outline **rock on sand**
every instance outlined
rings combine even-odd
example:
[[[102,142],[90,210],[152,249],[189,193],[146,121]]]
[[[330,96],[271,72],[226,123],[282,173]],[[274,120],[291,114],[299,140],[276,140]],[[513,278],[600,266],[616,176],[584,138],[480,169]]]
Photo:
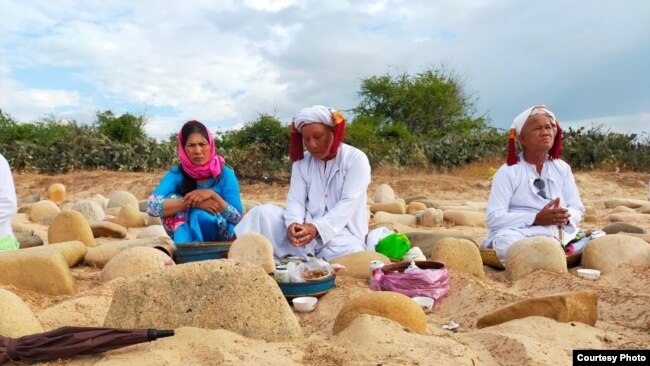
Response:
[[[78,240],[90,247],[96,246],[96,244],[92,230],[87,220],[80,212],[72,210],[64,210],[56,216],[48,228],[48,241],[50,244],[54,243]]]
[[[559,242],[552,238],[541,236],[522,239],[512,244],[508,249],[506,256],[506,275],[510,280],[515,281],[535,271],[540,269],[557,272],[568,273],[566,256]]]
[[[42,326],[28,305],[18,296],[12,292],[4,289],[0,289],[0,315],[0,336],[16,338],[26,335],[43,332]]]
[[[102,281],[109,281],[118,277],[129,277],[157,270],[163,268],[170,267],[175,265],[171,257],[156,248],[146,247],[134,247],[122,251],[113,257],[104,267],[101,273],[100,277]]]
[[[228,259],[237,260],[254,264],[262,267],[266,273],[272,273],[275,269],[275,264],[273,252],[273,247],[269,240],[260,233],[250,232],[238,237],[232,244],[229,250]]]
[[[333,333],[337,334],[349,326],[352,321],[361,315],[365,314],[387,318],[392,320],[417,333],[423,334],[427,334],[427,319],[425,314],[421,307],[412,299],[402,294],[395,292],[385,291],[387,292],[372,292],[361,295],[345,303],[339,312],[334,323],[333,329]]]
[[[575,321],[594,326],[597,320],[598,312],[598,293],[595,291],[580,291],[528,299],[522,300],[497,310],[480,318],[477,323],[477,328],[482,328],[500,324],[507,321],[518,319],[530,316],[541,316],[553,319],[559,322],[571,322]]]
[[[642,239],[627,235],[619,234],[607,235],[594,239],[587,244],[584,250],[582,258],[582,267],[597,269],[604,273],[611,272],[617,267],[624,264],[637,267],[650,267],[650,245]]]
[[[270,342],[288,341],[302,338],[302,331],[296,318],[276,283],[261,267],[246,263],[224,260],[209,260],[178,265],[163,271],[150,272],[130,279],[116,290],[111,306],[106,317],[105,326],[110,327],[145,328],[175,328],[187,326],[215,329],[222,328],[253,339],[263,339]]]

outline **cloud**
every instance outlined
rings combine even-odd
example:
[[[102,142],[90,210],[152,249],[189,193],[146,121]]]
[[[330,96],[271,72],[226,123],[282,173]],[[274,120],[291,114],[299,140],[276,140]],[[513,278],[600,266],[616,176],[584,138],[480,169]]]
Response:
[[[20,90],[27,98],[2,98],[0,108],[29,121],[52,105],[51,112],[63,107],[70,115],[76,107],[83,116],[93,106],[118,112],[152,111],[149,133],[165,138],[188,119],[199,119],[216,129],[246,123],[261,113],[274,114],[286,123],[299,108],[320,103],[347,110],[358,104],[357,92],[362,78],[373,75],[406,72],[415,74],[429,67],[447,66],[464,80],[466,91],[478,95],[477,114],[488,113],[494,126],[506,128],[514,116],[532,104],[546,103],[565,121],[650,113],[650,45],[648,41],[650,8],[645,1],[596,1],[524,3],[515,0],[450,2],[446,1],[348,0],[326,1],[259,0],[206,2],[198,1],[95,1],[35,2],[7,0],[0,3],[0,77],[7,88]],[[70,68],[93,90],[65,89],[59,85],[34,88],[12,71],[45,65]],[[40,109],[30,109],[28,104],[37,104]]]
[[[81,103],[82,98],[76,91],[71,91],[52,89],[34,89],[26,88],[22,85],[12,80],[0,77],[0,100],[3,105],[12,107],[3,111],[8,113],[14,118],[20,121],[32,121],[44,115],[54,114],[57,109],[65,107],[79,107]]]
[[[251,8],[251,9],[263,11],[276,12],[286,8],[294,4],[296,2],[292,0],[245,0],[244,3],[246,6]]]
[[[590,118],[581,120],[562,122],[562,127],[565,129],[569,128],[577,129],[583,127],[587,129],[594,128],[601,128],[605,131],[610,131],[628,134],[641,132],[650,137],[650,113],[640,113],[642,114],[623,115],[599,117]],[[640,126],[642,129],[638,130]]]

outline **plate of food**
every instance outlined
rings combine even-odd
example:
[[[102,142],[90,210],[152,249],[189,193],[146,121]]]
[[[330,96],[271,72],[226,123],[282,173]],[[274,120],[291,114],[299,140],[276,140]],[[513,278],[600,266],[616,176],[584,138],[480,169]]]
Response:
[[[284,296],[288,299],[303,296],[310,296],[319,297],[330,291],[335,285],[336,274],[331,273],[327,275],[303,282],[293,283],[295,282],[278,282],[278,285]]]
[[[322,268],[318,268],[312,270],[306,269],[302,272],[302,276],[305,281],[309,282],[316,281],[320,281],[333,275],[333,271],[330,269]]]

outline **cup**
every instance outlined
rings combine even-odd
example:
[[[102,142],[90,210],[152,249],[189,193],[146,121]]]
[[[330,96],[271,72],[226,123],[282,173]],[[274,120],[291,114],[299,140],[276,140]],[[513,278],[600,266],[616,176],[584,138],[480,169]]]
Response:
[[[433,306],[435,301],[434,299],[429,297],[418,296],[416,297],[412,297],[413,300],[426,312],[432,309]]]
[[[286,283],[290,282],[290,278],[288,270],[286,266],[276,266],[274,273],[274,279],[278,282]]]
[[[313,311],[315,309],[318,299],[315,297],[311,297],[307,296],[309,297],[297,297],[292,300],[292,303],[296,311],[305,313]]]
[[[595,269],[578,269],[577,272],[578,276],[585,279],[594,280],[598,279],[600,275],[600,271]]]
[[[370,262],[369,268],[370,272],[369,279],[372,280],[374,275],[375,271],[380,270],[383,268],[384,264],[381,260],[374,260]]]
[[[298,256],[288,256],[283,258],[282,257],[281,262],[284,264],[293,263],[297,265],[303,263],[304,261],[304,259],[302,257]]]

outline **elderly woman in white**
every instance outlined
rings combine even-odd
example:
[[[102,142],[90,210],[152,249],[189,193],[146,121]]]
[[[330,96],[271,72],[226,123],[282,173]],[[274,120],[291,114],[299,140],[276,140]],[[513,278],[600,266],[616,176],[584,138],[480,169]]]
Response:
[[[277,259],[287,255],[307,256],[311,255],[328,260],[350,253],[366,250],[365,239],[368,229],[367,206],[367,190],[371,177],[371,169],[366,155],[361,151],[342,142],[345,128],[345,116],[333,109],[318,105],[302,109],[294,116],[291,126],[290,156],[293,163],[289,190],[285,209],[269,204],[256,207],[246,214],[234,230],[238,236],[248,232],[260,232],[273,243],[274,255]],[[303,153],[303,144],[307,151]]]
[[[14,183],[9,165],[4,156],[0,154],[0,251],[7,250],[15,250],[19,248],[19,245],[13,233],[11,223],[11,218],[17,211],[17,201]]]
[[[483,243],[483,247],[494,248],[500,261],[505,264],[506,253],[510,245],[524,237],[539,236],[556,237],[559,244],[565,245],[572,241],[578,233],[578,226],[584,213],[584,209],[570,166],[560,158],[562,150],[562,131],[553,113],[544,104],[529,108],[516,117],[510,130],[507,163],[500,167],[494,177],[487,207],[487,224],[489,232]],[[571,248],[571,252],[580,252],[586,240],[575,244]],[[517,155],[515,148],[515,137],[521,146],[523,151]]]

